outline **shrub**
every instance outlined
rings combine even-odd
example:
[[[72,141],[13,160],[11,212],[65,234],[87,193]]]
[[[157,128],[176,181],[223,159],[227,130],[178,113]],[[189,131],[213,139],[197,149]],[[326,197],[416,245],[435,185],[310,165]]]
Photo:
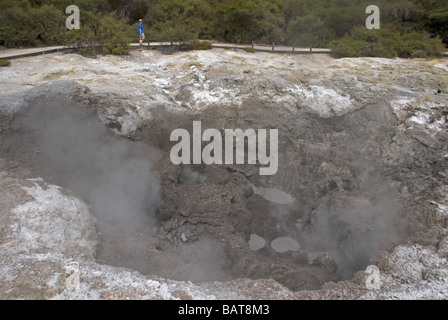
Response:
[[[130,50],[129,44],[129,40],[126,34],[128,27],[122,22],[112,16],[107,16],[101,17],[95,14],[87,13],[89,19],[86,19],[87,23],[81,25],[80,30],[73,29],[66,32],[65,39],[65,45],[78,49],[80,54],[90,57],[96,56],[97,51],[93,48],[88,49],[87,47],[100,47],[101,53],[106,54],[121,55],[128,54]]]
[[[193,41],[193,46],[194,50],[209,50],[213,48],[212,45],[212,43],[208,41]]]
[[[0,43],[8,48],[22,46],[34,46],[37,42],[39,31],[32,20],[30,21],[28,17],[29,11],[28,9],[15,8],[11,8],[6,13],[2,13],[0,31]]]
[[[181,51],[189,51],[194,50],[194,46],[192,42],[181,42],[179,45],[178,49]]]
[[[19,5],[9,7],[0,13],[0,44],[7,47],[28,46],[33,46],[39,44],[49,45],[54,44],[62,44],[64,39],[65,27],[65,18],[61,11],[50,5],[44,5],[37,7],[33,7],[28,5],[20,6]]]
[[[189,30],[186,26],[179,22],[169,23],[168,22],[160,25],[156,26],[156,30],[160,31],[155,31],[157,40],[158,39],[161,41],[166,41],[172,44],[175,42],[184,43],[190,41],[193,37]]]
[[[333,31],[329,29],[321,19],[313,15],[309,15],[297,18],[291,22],[288,28],[287,37],[289,45],[297,46],[310,47],[327,47],[329,42],[335,39],[335,35]]]
[[[65,45],[70,47],[79,49],[88,46],[93,46],[98,45],[98,41],[95,36],[94,31],[87,27],[82,27],[82,28],[78,30],[74,29],[68,31],[65,36]]]
[[[111,16],[106,16],[101,18],[94,14],[90,14],[91,16],[87,24],[83,24],[79,30],[73,29],[66,33],[66,45],[79,49],[80,49],[80,54],[91,57],[96,55],[96,51],[92,48],[89,50],[85,47],[96,47],[94,46],[100,47],[103,54],[107,54],[120,55],[129,53],[130,50],[128,40],[125,33],[126,31],[126,26],[120,21]]]
[[[64,35],[67,30],[65,24],[65,20],[66,18],[59,10],[52,6],[44,5],[41,7],[34,8],[32,9],[28,18],[29,21],[33,21],[34,26],[38,32],[37,40],[45,45],[58,44],[62,44],[64,40]]]
[[[250,47],[245,47],[242,49],[246,52],[250,53],[254,53],[256,52],[254,48]]]
[[[447,6],[437,8],[430,12],[429,11],[428,20],[429,29],[433,32],[439,34],[442,38],[442,39],[448,46],[448,5],[445,5]]]
[[[85,48],[80,48],[78,52],[81,55],[88,58],[93,58],[93,59],[97,58],[97,50],[95,48],[91,47],[83,47]]]
[[[88,46],[99,46],[98,32],[99,32],[101,16],[87,11],[88,12],[83,12],[83,19],[81,19],[81,24],[80,29],[74,29],[66,31],[64,44],[67,46],[75,48],[80,48]]]
[[[347,35],[341,39],[330,43],[330,47],[334,54],[345,57],[356,57],[363,56],[391,58],[396,57],[411,58],[437,56],[442,55],[444,51],[444,45],[439,37],[432,38],[425,32],[418,31],[408,32],[401,32],[392,28],[387,26],[378,30],[370,30],[362,26],[355,28]]]
[[[100,20],[98,34],[98,41],[101,48],[103,54],[123,55],[129,53],[130,47],[125,33],[126,25],[120,21],[116,19],[111,16],[105,16]]]
[[[5,67],[10,66],[11,62],[10,64],[10,61],[4,59],[0,59],[0,67]]]

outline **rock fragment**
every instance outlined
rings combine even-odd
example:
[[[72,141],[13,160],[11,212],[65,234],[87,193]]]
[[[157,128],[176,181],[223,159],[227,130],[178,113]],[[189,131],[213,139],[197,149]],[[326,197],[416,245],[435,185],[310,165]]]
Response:
[[[250,237],[250,239],[248,243],[249,245],[249,249],[252,251],[256,251],[260,250],[265,247],[266,243],[266,240],[263,238],[255,234],[251,234]]]
[[[285,253],[289,251],[294,251],[294,252],[298,251],[300,247],[299,243],[295,240],[289,237],[279,237],[271,242],[271,246],[275,252],[280,253]]]

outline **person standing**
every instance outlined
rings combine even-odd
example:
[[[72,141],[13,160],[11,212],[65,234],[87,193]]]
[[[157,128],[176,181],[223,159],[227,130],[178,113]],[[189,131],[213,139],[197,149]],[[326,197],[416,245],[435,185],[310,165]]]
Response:
[[[141,19],[139,20],[138,29],[139,38],[140,48],[140,52],[142,49],[142,45],[145,38],[145,36],[142,23],[144,21]]]

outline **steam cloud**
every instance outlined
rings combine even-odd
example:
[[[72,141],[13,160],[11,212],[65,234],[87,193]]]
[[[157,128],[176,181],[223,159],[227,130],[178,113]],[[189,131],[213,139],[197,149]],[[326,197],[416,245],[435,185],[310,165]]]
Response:
[[[307,244],[308,248],[320,248],[329,253],[334,259],[338,267],[337,273],[342,280],[352,279],[354,273],[367,267],[370,259],[374,253],[382,249],[387,249],[391,247],[400,239],[400,235],[404,233],[405,225],[399,224],[401,209],[398,198],[385,180],[375,186],[381,190],[381,194],[373,188],[364,188],[365,193],[379,197],[373,203],[366,198],[354,196],[343,196],[338,199],[342,202],[337,201],[331,205],[324,205],[317,209],[312,220],[311,231],[304,234],[304,239]]]
[[[151,167],[151,159],[153,155],[147,146],[114,136],[98,119],[92,111],[85,109],[68,99],[60,97],[34,99],[26,110],[17,119],[22,136],[28,136],[39,149],[50,172],[54,175],[54,179],[57,184],[75,191],[91,206],[93,214],[102,219],[131,224],[149,223],[153,221],[153,214],[160,203],[159,182],[152,172]]]

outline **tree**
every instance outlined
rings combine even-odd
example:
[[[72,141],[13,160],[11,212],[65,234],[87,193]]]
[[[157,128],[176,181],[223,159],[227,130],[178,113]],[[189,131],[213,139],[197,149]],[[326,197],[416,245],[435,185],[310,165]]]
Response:
[[[248,43],[253,40],[256,29],[256,3],[252,0],[247,1],[239,0],[232,0],[230,1],[224,1],[217,9],[217,17],[215,23],[215,37],[221,40],[237,43]]]
[[[113,54],[117,55],[126,54],[129,52],[129,44],[127,40],[125,35],[126,25],[112,16],[109,15],[102,18],[99,23],[98,40],[104,54]]]
[[[443,39],[444,43],[448,45],[448,5],[441,7],[437,8],[429,12],[427,25],[428,29],[431,33],[439,35]]]
[[[321,19],[311,14],[306,16],[297,18],[291,22],[288,28],[287,34],[288,44],[293,46],[316,47],[327,47],[330,41],[335,40],[335,33],[330,29],[326,25]]]

